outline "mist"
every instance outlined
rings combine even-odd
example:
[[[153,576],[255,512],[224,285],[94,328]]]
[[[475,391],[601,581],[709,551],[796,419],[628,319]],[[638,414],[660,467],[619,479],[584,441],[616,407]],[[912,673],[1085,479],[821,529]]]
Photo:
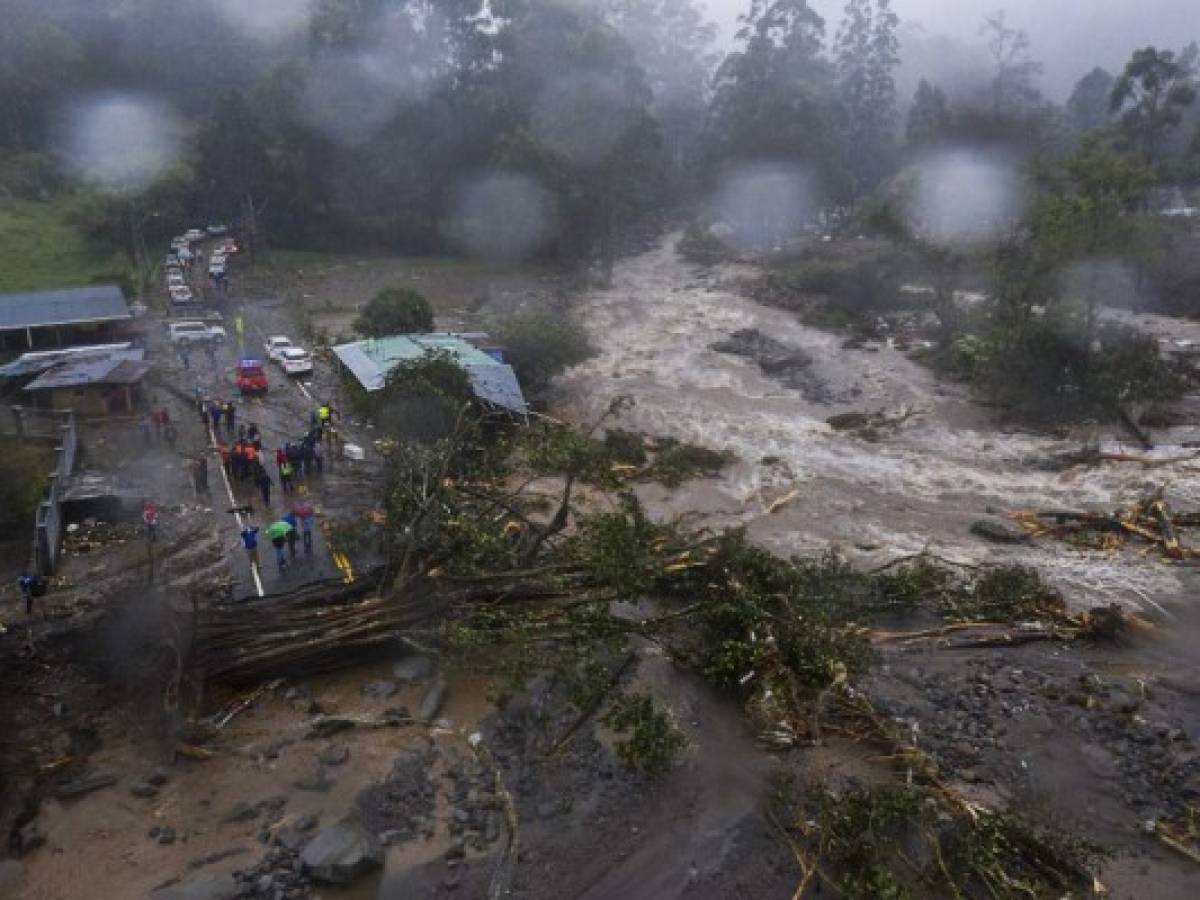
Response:
[[[115,93],[74,99],[62,108],[58,152],[70,169],[80,180],[110,189],[137,191],[145,188],[162,175],[182,155],[182,127],[168,106],[154,98],[142,95]]]
[[[1049,98],[1062,102],[1078,79],[1097,64],[1114,72],[1122,67],[1135,47],[1151,45],[1177,48],[1200,36],[1200,8],[1194,0],[1152,0],[1136,5],[1118,0],[1061,0],[1052,4],[1039,0],[894,0],[892,5],[902,21],[901,68],[898,77],[901,98],[907,99],[921,77],[939,83],[945,90],[953,90],[963,74],[981,61],[980,24],[985,16],[1004,9],[1011,26],[1024,29],[1031,36],[1033,56],[1046,67],[1040,86]],[[746,0],[704,0],[726,43],[731,42],[738,16],[749,6]],[[827,37],[835,33],[842,14],[842,0],[814,0],[810,5],[825,18]]]

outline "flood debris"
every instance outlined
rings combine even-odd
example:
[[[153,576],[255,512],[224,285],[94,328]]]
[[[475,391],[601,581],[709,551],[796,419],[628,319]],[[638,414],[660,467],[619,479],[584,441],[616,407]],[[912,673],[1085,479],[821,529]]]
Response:
[[[107,773],[98,773],[88,775],[59,784],[53,791],[53,796],[60,800],[77,798],[117,783],[117,776]]]
[[[306,872],[317,881],[329,884],[342,885],[350,884],[363,875],[383,864],[383,850],[375,834],[366,828],[357,818],[348,817],[321,830],[313,840],[306,845],[300,857]]]
[[[1161,489],[1126,508],[1110,513],[1055,509],[1016,512],[1012,517],[1030,537],[1052,537],[1083,549],[1114,551],[1129,544],[1139,545],[1158,552],[1167,560],[1176,561],[1195,560],[1200,554],[1200,549],[1185,543],[1186,531],[1200,526],[1200,512],[1174,512]]]

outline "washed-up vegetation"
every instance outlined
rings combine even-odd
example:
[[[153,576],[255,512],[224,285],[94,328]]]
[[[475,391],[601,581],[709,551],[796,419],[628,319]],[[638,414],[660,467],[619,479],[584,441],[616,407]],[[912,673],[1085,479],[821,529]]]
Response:
[[[854,900],[901,899],[935,896],[1056,897],[1082,890],[1091,894],[1095,886],[1091,873],[1104,854],[1100,848],[1014,815],[977,807],[922,785],[852,786],[838,793],[816,788],[793,804],[785,785],[776,792],[776,819],[792,838],[804,876],[804,887],[820,885]]]

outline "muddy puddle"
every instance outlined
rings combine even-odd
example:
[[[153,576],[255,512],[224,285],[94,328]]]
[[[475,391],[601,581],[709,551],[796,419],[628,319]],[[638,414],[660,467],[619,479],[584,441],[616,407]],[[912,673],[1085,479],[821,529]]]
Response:
[[[212,745],[217,750],[211,760],[173,764],[131,723],[106,722],[100,734],[100,748],[89,760],[92,769],[117,775],[117,784],[70,801],[45,801],[36,822],[45,842],[43,850],[25,858],[23,877],[15,896],[32,899],[66,897],[142,897],[163,884],[213,878],[255,865],[275,835],[310,819],[309,834],[355,810],[363,791],[385,779],[398,756],[412,748],[436,747],[438,760],[428,772],[435,786],[446,768],[441,759],[469,755],[468,735],[493,710],[483,681],[474,675],[448,673],[446,698],[437,726],[359,727],[315,741],[308,734],[318,709],[331,716],[370,721],[397,707],[418,710],[429,684],[402,685],[386,696],[374,696],[363,688],[391,678],[390,662],[279,686],[229,722]],[[344,890],[322,889],[322,896],[353,898],[388,896],[383,887],[394,874],[441,859],[449,845],[450,806],[439,792],[429,822],[418,835],[388,848],[384,870]],[[160,772],[163,782],[153,797],[134,796],[129,787]],[[169,829],[170,840],[157,838]]]
[[[939,383],[929,371],[892,347],[843,350],[843,337],[803,326],[788,312],[760,306],[736,291],[734,281],[754,273],[739,266],[700,271],[677,258],[673,238],[657,249],[619,264],[612,288],[584,295],[579,313],[600,353],[564,378],[566,412],[583,420],[595,419],[615,395],[632,395],[637,406],[624,417],[622,427],[663,434],[733,452],[739,460],[722,478],[688,484],[676,491],[648,487],[643,498],[659,513],[696,512],[712,525],[748,527],[754,538],[781,553],[806,553],[836,545],[849,555],[875,562],[926,548],[961,562],[1014,561],[1034,565],[1082,605],[1119,601],[1147,609],[1181,598],[1192,575],[1152,557],[1068,550],[1061,544],[1001,546],[985,543],[970,534],[970,523],[987,515],[1042,508],[1113,510],[1165,485],[1167,498],[1181,509],[1200,506],[1200,487],[1193,462],[1152,468],[1122,462],[1055,473],[1037,462],[1079,449],[1087,439],[1104,438],[1110,448],[1137,454],[1141,449],[1121,443],[1125,436],[1084,429],[1066,439],[997,429],[986,412],[955,386]],[[792,389],[753,360],[712,348],[749,329],[812,360],[804,376],[821,391]],[[825,420],[838,413],[879,411],[891,416],[910,414],[901,426],[873,441],[833,430]],[[1188,440],[1195,428],[1160,434],[1163,444]]]

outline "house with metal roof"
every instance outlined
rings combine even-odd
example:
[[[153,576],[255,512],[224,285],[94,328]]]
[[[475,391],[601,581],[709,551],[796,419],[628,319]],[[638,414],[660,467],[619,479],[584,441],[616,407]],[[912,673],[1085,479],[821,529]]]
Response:
[[[134,412],[140,399],[141,383],[152,367],[145,361],[142,349],[114,350],[102,355],[84,355],[80,358],[70,358],[52,365],[23,387],[24,392],[34,399],[34,406],[73,411],[85,415],[127,414]]]
[[[85,287],[35,292],[0,294],[0,349],[27,349],[69,346],[82,343],[93,344],[114,340],[119,325],[133,318],[120,287],[113,285],[96,285]]]
[[[418,359],[431,352],[447,352],[467,372],[477,397],[485,404],[523,417],[528,414],[528,407],[515,373],[504,361],[501,353],[484,351],[459,334],[411,334],[369,339],[336,346],[333,350],[343,367],[368,393],[383,389],[390,372],[402,363]]]

